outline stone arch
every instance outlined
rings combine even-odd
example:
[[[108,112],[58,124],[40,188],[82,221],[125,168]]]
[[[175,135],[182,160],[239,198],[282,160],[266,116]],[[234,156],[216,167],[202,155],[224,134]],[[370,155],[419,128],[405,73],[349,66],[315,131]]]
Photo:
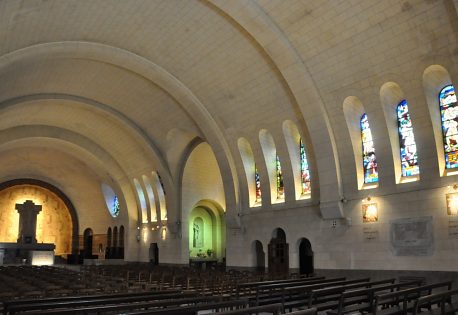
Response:
[[[79,225],[77,213],[75,208],[70,200],[60,189],[55,186],[51,184],[37,179],[27,178],[21,178],[7,181],[0,184],[0,191],[14,186],[25,185],[39,186],[50,191],[59,197],[64,203],[69,211],[72,222],[72,238],[71,250],[72,254],[77,254],[79,247]]]
[[[86,228],[83,233],[83,253],[84,253],[83,257],[86,258],[92,259],[93,247],[93,232],[91,228]]]
[[[315,190],[318,190],[318,186],[322,188],[320,195],[320,207],[323,218],[332,218],[343,217],[343,208],[339,202],[342,194],[342,185],[338,152],[332,128],[321,96],[309,72],[306,68],[299,54],[285,35],[265,12],[254,2],[221,2],[213,0],[205,0],[223,15],[230,19],[249,34],[251,40],[260,47],[271,60],[280,74],[293,97],[298,110],[302,114],[300,118],[304,125],[303,129],[308,131],[314,151],[314,155],[321,158],[315,160],[319,176],[314,176],[314,180],[318,182],[320,175],[325,173],[326,181],[321,181]]]
[[[154,223],[158,221],[159,216],[158,218],[156,203],[156,198],[151,183],[150,178],[145,175],[142,175],[142,178],[144,186],[146,191],[147,201],[148,206],[150,215],[150,221]]]
[[[104,44],[78,41],[43,43],[27,47],[11,52],[0,57],[0,69],[8,64],[31,58],[79,58],[106,63],[109,59],[109,63],[142,76],[159,86],[180,104],[201,129],[206,139],[215,150],[218,163],[231,185],[225,185],[225,197],[233,216],[227,216],[231,225],[239,226],[236,214],[239,208],[239,195],[238,179],[234,162],[231,151],[223,134],[216,122],[201,102],[182,82],[155,63],[129,51]],[[171,178],[166,176],[167,186],[173,187]],[[177,213],[173,220],[180,218],[180,213]],[[174,203],[174,198],[170,198],[170,202]]]

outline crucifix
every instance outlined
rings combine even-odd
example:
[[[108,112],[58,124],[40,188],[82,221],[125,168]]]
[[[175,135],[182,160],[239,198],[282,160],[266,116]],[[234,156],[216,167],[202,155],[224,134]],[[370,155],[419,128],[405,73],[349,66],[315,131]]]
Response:
[[[19,223],[18,243],[29,244],[37,244],[36,235],[37,215],[42,209],[42,205],[35,205],[32,200],[27,200],[22,204],[16,204],[15,208],[18,212],[20,216]]]

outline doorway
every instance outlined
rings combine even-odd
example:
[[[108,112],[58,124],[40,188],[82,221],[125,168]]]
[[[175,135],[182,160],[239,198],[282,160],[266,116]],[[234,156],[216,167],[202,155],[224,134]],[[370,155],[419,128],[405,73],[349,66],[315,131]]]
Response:
[[[272,234],[272,238],[268,246],[268,268],[270,274],[280,275],[289,274],[289,245],[286,241],[286,235],[283,229],[277,227]]]
[[[305,238],[301,238],[303,239],[300,239],[299,248],[299,260],[300,274],[303,274],[310,275],[314,273],[314,258],[312,249],[311,244],[309,240]]]
[[[252,245],[254,261],[254,264],[256,272],[260,273],[264,273],[265,271],[265,252],[264,252],[262,243],[258,240],[255,240]]]

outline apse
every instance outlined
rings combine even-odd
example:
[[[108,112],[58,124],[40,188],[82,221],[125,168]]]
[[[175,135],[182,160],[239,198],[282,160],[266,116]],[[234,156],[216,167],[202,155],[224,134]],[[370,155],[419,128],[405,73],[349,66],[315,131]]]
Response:
[[[36,238],[38,243],[51,243],[55,244],[55,255],[65,256],[72,253],[72,238],[73,224],[69,209],[62,199],[54,193],[47,189],[36,185],[16,185],[0,191],[0,242],[16,242],[18,237],[19,215],[15,208],[15,203],[22,204],[27,200],[31,200],[37,205],[42,205],[42,210],[38,215],[37,219]]]

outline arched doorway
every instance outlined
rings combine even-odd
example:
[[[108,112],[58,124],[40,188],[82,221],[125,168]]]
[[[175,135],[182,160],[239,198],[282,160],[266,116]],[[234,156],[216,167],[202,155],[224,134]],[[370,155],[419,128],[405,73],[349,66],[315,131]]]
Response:
[[[277,227],[272,234],[272,238],[268,246],[268,263],[269,273],[274,274],[287,274],[289,271],[289,245],[286,241],[286,235],[283,229]]]
[[[265,253],[263,249],[263,245],[259,240],[255,240],[252,244],[252,249],[254,261],[253,262],[256,272],[263,273],[265,272]]]
[[[116,225],[113,229],[113,251],[112,258],[117,259],[119,255],[118,238],[118,229]]]
[[[314,258],[311,244],[309,240],[305,238],[301,238],[299,241],[299,264],[300,274],[303,274],[310,275],[314,273]]]
[[[110,259],[111,258],[112,246],[112,230],[110,226],[107,231],[107,239],[106,250],[105,257],[106,259]]]
[[[92,253],[93,247],[93,233],[92,229],[88,228],[86,229],[85,230],[83,236],[83,257],[85,258],[92,259],[93,257]]]
[[[214,267],[218,264],[225,264],[225,236],[226,232],[224,216],[224,212],[222,208],[214,202],[209,200],[202,200],[196,204],[190,213],[188,221],[189,225],[189,252],[190,264],[205,268],[210,266]]]
[[[124,227],[125,226],[121,225],[119,231],[119,257],[120,259],[124,259],[124,236],[125,230],[124,232]]]

